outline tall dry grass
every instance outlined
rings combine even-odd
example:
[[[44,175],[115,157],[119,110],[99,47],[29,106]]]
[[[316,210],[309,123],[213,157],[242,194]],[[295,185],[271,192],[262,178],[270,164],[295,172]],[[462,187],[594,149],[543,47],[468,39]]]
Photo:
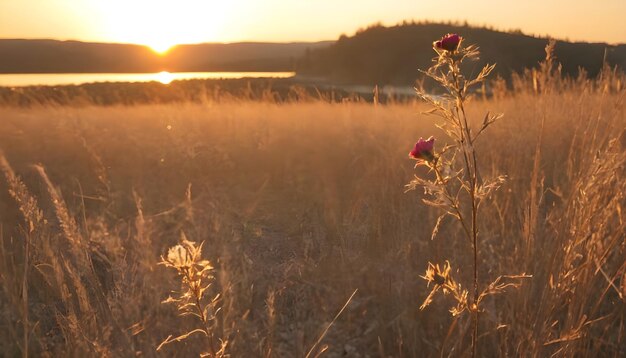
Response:
[[[214,266],[211,294],[221,294],[210,334],[226,343],[225,353],[234,356],[313,356],[323,351],[327,356],[456,356],[467,354],[471,320],[451,317],[445,305],[418,310],[428,291],[419,278],[427,262],[450,260],[464,282],[471,282],[472,258],[455,238],[463,234],[458,227],[443,222],[436,241],[430,238],[438,213],[419,204],[421,195],[404,194],[404,185],[415,169],[405,155],[418,136],[437,132],[433,122],[419,114],[428,107],[417,103],[382,105],[314,101],[280,104],[268,102],[229,101],[219,103],[100,107],[0,108],[2,160],[0,275],[0,352],[6,356],[193,356],[207,351],[206,338],[197,334],[157,349],[165,339],[198,329],[195,317],[179,317],[177,307],[160,303],[182,287],[175,270],[157,264],[181,236],[203,244],[202,257]],[[479,118],[494,108],[507,115],[477,147],[485,175],[506,174],[508,181],[481,210],[479,281],[490,282],[501,272],[520,271],[533,275],[517,293],[490,297],[480,321],[479,352],[486,356],[625,356],[626,268],[625,264],[626,116],[623,77],[605,72],[600,80],[561,80],[552,70],[540,69],[516,78],[513,91],[500,86],[491,99],[470,102],[468,118]]]

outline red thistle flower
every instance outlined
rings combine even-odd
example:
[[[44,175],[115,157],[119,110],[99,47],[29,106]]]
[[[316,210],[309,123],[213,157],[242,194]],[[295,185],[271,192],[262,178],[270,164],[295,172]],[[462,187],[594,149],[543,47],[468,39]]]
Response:
[[[426,140],[420,138],[416,143],[414,147],[409,153],[410,157],[417,160],[421,160],[432,161],[434,158],[433,150],[434,146],[435,138],[431,136],[431,137]]]
[[[456,50],[461,42],[462,41],[462,37],[457,34],[447,34],[440,40],[435,42],[434,45],[435,48],[440,50],[444,50],[452,52]]]

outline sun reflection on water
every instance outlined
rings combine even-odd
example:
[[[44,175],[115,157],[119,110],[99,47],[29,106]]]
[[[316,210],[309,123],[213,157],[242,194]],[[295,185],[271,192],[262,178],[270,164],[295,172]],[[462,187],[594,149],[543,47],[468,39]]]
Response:
[[[174,75],[169,72],[165,71],[164,71],[157,73],[155,76],[155,80],[163,84],[170,84],[174,79]]]

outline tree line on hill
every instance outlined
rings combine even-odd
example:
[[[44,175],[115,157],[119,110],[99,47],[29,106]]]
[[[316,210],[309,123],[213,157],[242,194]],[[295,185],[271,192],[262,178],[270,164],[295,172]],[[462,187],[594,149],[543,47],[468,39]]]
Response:
[[[343,83],[376,85],[412,85],[420,75],[419,69],[429,69],[436,54],[432,49],[432,42],[449,33],[457,33],[462,35],[466,44],[475,44],[480,47],[481,59],[470,66],[469,70],[477,73],[487,63],[497,63],[495,72],[507,80],[514,73],[536,66],[545,56],[544,49],[549,39],[523,35],[521,31],[504,32],[464,25],[448,24],[416,23],[412,22],[389,27],[378,24],[359,31],[352,37],[342,35],[339,40],[330,46],[307,51],[297,64],[297,73],[301,75],[323,78],[333,83]],[[562,65],[562,73],[566,75],[577,76],[582,67],[590,77],[597,75],[606,60],[611,66],[626,67],[626,45],[613,46],[602,43],[576,43],[564,41],[557,41],[555,54]]]

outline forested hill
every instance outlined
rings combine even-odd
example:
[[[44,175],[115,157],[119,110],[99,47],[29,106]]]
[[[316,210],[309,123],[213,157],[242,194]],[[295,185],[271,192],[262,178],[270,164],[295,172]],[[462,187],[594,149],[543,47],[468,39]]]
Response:
[[[481,28],[440,24],[406,24],[390,27],[376,25],[360,31],[351,37],[341,36],[338,41],[328,47],[308,51],[298,64],[297,69],[298,74],[325,78],[335,83],[394,85],[412,84],[419,75],[418,69],[428,69],[435,54],[431,43],[447,33],[457,33],[463,36],[466,44],[477,44],[481,51],[481,60],[473,65],[478,72],[485,63],[497,63],[496,69],[499,74],[508,79],[513,72],[519,72],[526,68],[535,67],[545,56],[544,49],[548,39],[528,36],[518,32],[512,33],[502,32]],[[590,76],[596,75],[602,66],[605,53],[608,62],[621,68],[626,68],[626,45],[613,46],[602,43],[575,43],[557,40],[556,54],[565,74],[577,75],[580,67],[584,68]]]
[[[329,45],[333,42],[297,43],[210,43],[175,46],[163,55],[159,55],[146,46],[127,44],[103,43],[94,43],[74,41],[6,39],[0,39],[0,73],[48,73],[123,72],[194,71],[293,71],[296,60],[302,57],[307,49],[312,50]]]

